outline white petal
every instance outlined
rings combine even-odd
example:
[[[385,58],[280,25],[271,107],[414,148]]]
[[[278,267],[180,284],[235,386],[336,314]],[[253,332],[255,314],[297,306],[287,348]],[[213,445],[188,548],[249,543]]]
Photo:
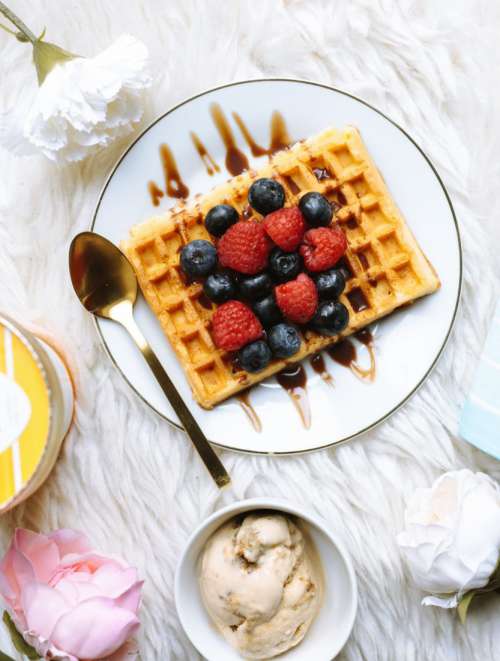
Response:
[[[456,594],[448,597],[428,596],[422,599],[422,605],[429,606],[435,606],[447,609],[456,608],[458,605],[458,597]]]
[[[77,58],[54,68],[49,74],[40,88],[27,114],[24,126],[24,135],[27,141],[39,149],[49,158],[58,162],[78,161],[132,130],[133,126],[143,116],[141,92],[151,84],[151,77],[147,69],[148,53],[145,45],[129,35],[122,35],[115,43],[94,58]]]

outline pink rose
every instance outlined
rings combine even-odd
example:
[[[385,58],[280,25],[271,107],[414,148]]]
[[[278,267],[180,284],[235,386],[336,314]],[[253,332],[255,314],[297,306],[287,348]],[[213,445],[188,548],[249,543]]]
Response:
[[[117,558],[104,555],[93,550],[85,536],[72,530],[62,529],[47,535],[39,534],[23,529],[17,529],[8,551],[0,564],[0,593],[18,630],[43,658],[76,661],[112,658],[113,661],[129,660],[135,656],[127,642],[136,632],[139,626],[137,614],[140,604],[142,581],[138,580],[137,571]]]

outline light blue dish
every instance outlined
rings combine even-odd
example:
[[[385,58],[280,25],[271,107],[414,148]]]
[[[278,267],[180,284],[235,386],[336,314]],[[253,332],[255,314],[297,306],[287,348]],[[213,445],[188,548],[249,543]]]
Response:
[[[462,412],[460,424],[460,434],[463,439],[500,460],[500,299],[493,318],[492,324],[469,395],[466,401]]]

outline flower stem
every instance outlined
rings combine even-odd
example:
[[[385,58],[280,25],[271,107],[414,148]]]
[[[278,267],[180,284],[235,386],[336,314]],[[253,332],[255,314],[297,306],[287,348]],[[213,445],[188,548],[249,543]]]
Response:
[[[12,24],[16,26],[22,35],[29,41],[33,43],[38,39],[33,32],[26,26],[24,22],[20,19],[0,0],[0,11]]]
[[[16,37],[18,33],[17,33],[6,26],[2,24],[0,24],[0,29],[2,29],[8,33]]]

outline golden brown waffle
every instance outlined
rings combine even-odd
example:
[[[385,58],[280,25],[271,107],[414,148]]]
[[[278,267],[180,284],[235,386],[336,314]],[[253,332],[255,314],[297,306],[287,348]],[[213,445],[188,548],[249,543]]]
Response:
[[[252,375],[238,368],[231,355],[216,348],[211,335],[211,319],[216,307],[203,295],[201,283],[187,283],[179,265],[179,254],[182,246],[195,239],[212,240],[202,221],[210,208],[219,203],[231,204],[244,216],[261,217],[247,205],[247,192],[253,180],[262,177],[273,177],[282,183],[286,192],[286,206],[295,205],[303,194],[309,191],[320,191],[334,204],[335,218],[347,235],[348,249],[342,261],[348,276],[346,289],[340,300],[347,306],[350,316],[349,324],[342,336],[348,335],[390,313],[395,309],[439,288],[440,282],[392,199],[356,128],[348,127],[342,130],[331,128],[273,156],[269,163],[257,171],[248,171],[196,198],[192,204],[179,206],[132,228],[129,239],[122,243],[122,248],[135,268],[144,296],[158,318],[185,371],[195,398],[203,408],[210,408],[225,399],[338,340],[308,331],[304,333],[301,351],[287,361],[273,360],[264,371]]]

